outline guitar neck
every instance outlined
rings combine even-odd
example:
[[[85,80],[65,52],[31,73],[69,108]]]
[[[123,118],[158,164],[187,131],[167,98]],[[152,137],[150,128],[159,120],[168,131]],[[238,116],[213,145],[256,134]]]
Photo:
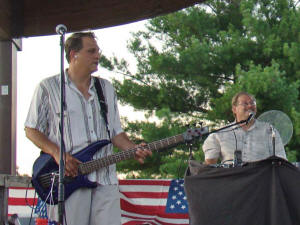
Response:
[[[124,151],[119,152],[115,154],[110,155],[106,157],[101,158],[89,161],[90,162],[81,163],[79,166],[79,172],[84,175],[88,174],[101,168],[103,168],[121,161],[130,159],[135,157],[135,152],[136,152],[138,148],[137,147],[135,148]],[[184,138],[182,134],[174,136],[168,138],[157,141],[148,144],[144,147],[152,151],[154,150],[157,151],[170,147],[171,147],[184,142]]]

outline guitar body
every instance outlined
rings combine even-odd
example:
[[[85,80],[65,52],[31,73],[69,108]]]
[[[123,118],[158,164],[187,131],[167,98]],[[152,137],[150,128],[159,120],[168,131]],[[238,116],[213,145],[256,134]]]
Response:
[[[54,176],[51,176],[51,172],[52,173],[58,174],[59,167],[53,158],[49,154],[43,153],[35,160],[33,167],[33,173],[31,182],[35,189],[41,199],[49,204],[58,204],[58,175]],[[92,182],[88,180],[88,175],[79,175],[73,178],[69,177],[65,177],[64,182],[64,194],[65,200],[76,190],[83,187],[90,188],[94,188],[97,186],[97,182]],[[93,159],[93,155],[100,149],[111,142],[108,140],[102,140],[95,142],[73,155],[76,158],[82,162],[82,163],[90,161]],[[56,180],[52,187],[51,177]]]

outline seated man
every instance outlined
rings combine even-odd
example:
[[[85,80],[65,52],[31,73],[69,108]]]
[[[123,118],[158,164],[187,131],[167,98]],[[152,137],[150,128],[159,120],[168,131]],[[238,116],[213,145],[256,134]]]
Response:
[[[241,158],[243,162],[251,162],[265,159],[273,155],[272,132],[272,127],[267,123],[256,120],[253,117],[246,125],[245,123],[222,130],[222,131],[210,134],[203,144],[203,149],[205,156],[205,164],[217,164],[219,157],[222,163],[233,162],[235,150],[239,150],[242,154]],[[245,92],[241,92],[232,97],[232,111],[235,118],[235,123],[249,118],[250,113],[256,113],[257,110],[255,97]],[[278,131],[274,129],[275,135],[275,155],[286,159],[285,151]]]

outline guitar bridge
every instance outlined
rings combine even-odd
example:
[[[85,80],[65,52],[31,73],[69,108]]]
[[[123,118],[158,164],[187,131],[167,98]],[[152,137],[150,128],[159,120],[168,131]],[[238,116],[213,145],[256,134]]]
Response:
[[[44,189],[46,189],[53,185],[53,186],[57,186],[58,180],[58,178],[59,176],[57,172],[53,172],[45,174],[44,174],[39,177],[38,179],[41,185]]]

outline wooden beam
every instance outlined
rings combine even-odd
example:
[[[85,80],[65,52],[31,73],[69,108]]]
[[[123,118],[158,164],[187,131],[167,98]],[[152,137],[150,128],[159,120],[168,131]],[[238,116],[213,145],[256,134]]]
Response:
[[[8,175],[4,174],[0,174],[0,182],[0,186],[3,186],[7,188],[12,187],[32,187],[31,181],[31,177],[19,176]],[[2,179],[4,182],[1,181]]]
[[[12,35],[11,32],[11,27],[12,9],[12,1],[10,0],[0,0],[0,41],[10,40]]]
[[[15,37],[20,37],[24,32],[24,0],[11,0],[12,2],[12,15],[11,28],[12,38]]]
[[[25,37],[29,36],[48,35],[55,34],[55,27],[59,24],[65,24],[70,32],[89,29],[96,29],[119,25],[137,21],[176,11],[181,9],[203,1],[195,0],[108,0],[42,0],[24,0],[24,33],[16,35]]]

